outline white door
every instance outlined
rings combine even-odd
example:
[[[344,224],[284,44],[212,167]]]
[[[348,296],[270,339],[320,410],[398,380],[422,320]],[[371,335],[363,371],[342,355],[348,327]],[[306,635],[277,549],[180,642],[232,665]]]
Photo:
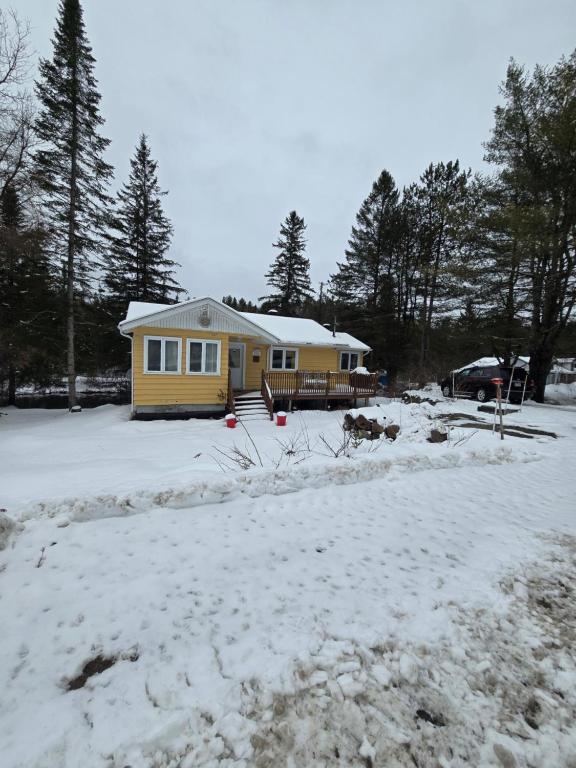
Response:
[[[238,343],[229,343],[229,366],[232,388],[235,390],[240,390],[244,389],[244,344]]]

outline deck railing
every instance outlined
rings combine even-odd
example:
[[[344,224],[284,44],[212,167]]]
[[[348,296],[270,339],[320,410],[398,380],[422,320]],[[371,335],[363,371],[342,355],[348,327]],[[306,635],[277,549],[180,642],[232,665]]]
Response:
[[[272,393],[269,385],[266,379],[266,375],[264,371],[262,371],[261,378],[261,395],[265,403],[270,416],[270,419],[273,420],[274,406]]]
[[[227,408],[230,413],[235,414],[235,401],[230,371],[228,373],[227,402]]]
[[[267,384],[273,398],[308,399],[335,399],[340,398],[345,399],[374,396],[377,386],[377,373],[365,374],[344,371],[340,372],[322,371],[268,371],[262,374],[262,382]]]

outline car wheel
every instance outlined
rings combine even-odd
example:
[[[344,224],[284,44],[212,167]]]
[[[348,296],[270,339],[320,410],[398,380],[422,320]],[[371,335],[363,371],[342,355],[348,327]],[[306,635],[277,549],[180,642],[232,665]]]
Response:
[[[476,393],[476,397],[479,402],[484,403],[487,399],[487,393],[485,389],[483,388],[479,388]]]
[[[442,393],[444,397],[451,397],[451,390],[449,386],[447,385],[445,385],[442,389]]]

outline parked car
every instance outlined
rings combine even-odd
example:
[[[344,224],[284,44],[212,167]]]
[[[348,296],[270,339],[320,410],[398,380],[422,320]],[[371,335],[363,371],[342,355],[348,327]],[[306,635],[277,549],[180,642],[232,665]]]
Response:
[[[501,365],[476,366],[472,365],[451,374],[442,380],[440,384],[444,397],[465,397],[474,398],[481,402],[485,402],[496,397],[496,386],[491,379],[498,378],[503,379],[502,390],[502,398],[513,403],[518,403],[525,399],[529,399],[533,393],[533,383],[528,377],[527,369],[519,367],[515,368]]]

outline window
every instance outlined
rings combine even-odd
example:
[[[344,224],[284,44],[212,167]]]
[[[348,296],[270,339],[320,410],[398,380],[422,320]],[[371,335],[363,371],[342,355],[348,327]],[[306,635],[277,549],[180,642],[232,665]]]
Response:
[[[220,341],[215,341],[187,339],[187,371],[189,374],[204,375],[220,375],[221,344]]]
[[[181,347],[181,339],[166,337],[156,337],[144,336],[144,373],[180,373]]]
[[[359,357],[358,353],[346,352],[340,352],[340,370],[344,371],[349,370],[353,370],[358,367],[359,361]]]
[[[284,348],[272,348],[271,353],[271,364],[270,366],[272,370],[297,370],[298,362],[298,353],[296,349]]]

